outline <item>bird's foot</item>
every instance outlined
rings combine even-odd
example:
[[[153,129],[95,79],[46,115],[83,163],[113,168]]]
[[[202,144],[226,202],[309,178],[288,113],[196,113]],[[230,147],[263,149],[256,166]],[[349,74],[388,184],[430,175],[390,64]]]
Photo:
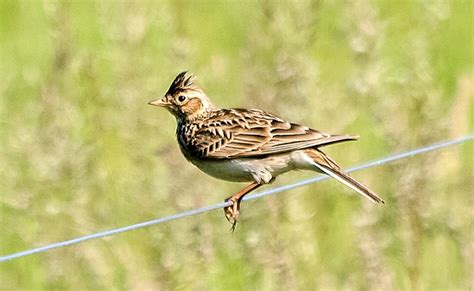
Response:
[[[224,208],[225,217],[231,224],[232,225],[230,231],[233,233],[235,230],[238,220],[240,213],[240,205],[241,199],[236,198],[235,196],[231,196],[224,201],[227,202],[232,202],[232,204]]]
[[[237,193],[229,197],[224,201],[227,202],[231,202],[232,204],[228,206],[224,207],[224,212],[227,219],[232,225],[231,229],[231,232],[234,232],[237,224],[240,213],[240,206],[241,202],[245,195],[257,188],[261,186],[261,184],[256,183],[258,182],[253,182],[241,190]]]

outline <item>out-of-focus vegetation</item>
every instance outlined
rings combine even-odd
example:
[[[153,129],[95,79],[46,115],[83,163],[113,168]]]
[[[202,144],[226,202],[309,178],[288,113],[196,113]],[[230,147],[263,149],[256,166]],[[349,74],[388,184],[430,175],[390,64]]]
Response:
[[[149,100],[162,96],[177,73],[186,69],[198,75],[200,84],[216,103],[224,107],[259,107],[289,120],[334,133],[360,134],[358,142],[327,147],[327,152],[343,165],[348,166],[474,131],[473,1],[360,1],[226,1],[150,1],[122,2],[2,1],[0,5],[0,115],[1,255],[159,217],[223,200],[243,185],[212,179],[184,161],[174,137],[175,121],[166,111],[146,105]],[[83,289],[129,289],[268,290],[279,289],[434,290],[473,289],[474,268],[473,149],[472,142],[353,174],[387,199],[385,206],[372,205],[336,182],[328,181],[244,204],[241,222],[233,235],[221,210],[153,227],[0,264],[0,290]],[[280,185],[316,174],[303,172],[286,174],[274,183]]]

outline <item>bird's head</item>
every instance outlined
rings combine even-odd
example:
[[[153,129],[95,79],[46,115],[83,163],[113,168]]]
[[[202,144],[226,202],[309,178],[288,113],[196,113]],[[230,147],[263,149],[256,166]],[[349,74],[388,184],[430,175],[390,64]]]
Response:
[[[189,74],[185,71],[177,75],[177,76],[164,96],[160,99],[151,101],[147,104],[163,107],[171,113],[178,119],[186,119],[191,120],[203,115],[215,108],[205,93],[198,86],[193,83],[195,77]]]

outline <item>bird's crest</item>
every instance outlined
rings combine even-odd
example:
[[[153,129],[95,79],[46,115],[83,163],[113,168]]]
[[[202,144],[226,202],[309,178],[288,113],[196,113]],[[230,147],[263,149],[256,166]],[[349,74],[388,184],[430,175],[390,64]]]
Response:
[[[188,74],[187,71],[182,71],[184,72],[179,73],[172,83],[170,87],[167,92],[167,94],[173,95],[177,92],[182,91],[189,89],[198,89],[198,88],[193,82],[195,78],[195,76],[191,74]]]

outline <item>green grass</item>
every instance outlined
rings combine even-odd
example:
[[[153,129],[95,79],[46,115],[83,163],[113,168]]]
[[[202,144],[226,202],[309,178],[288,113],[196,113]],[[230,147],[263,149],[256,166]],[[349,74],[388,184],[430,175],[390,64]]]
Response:
[[[168,113],[145,104],[163,94],[178,71],[188,70],[198,75],[198,81],[215,102],[223,107],[259,107],[296,122],[329,132],[359,134],[361,141],[327,148],[332,157],[347,166],[474,131],[473,1],[258,1],[142,1],[130,2],[2,1],[0,5],[0,142],[0,256],[95,232],[143,221],[224,200],[241,186],[207,177],[184,160],[174,139],[175,122]],[[99,289],[257,290],[292,289],[473,290],[472,228],[474,219],[472,142],[354,174],[384,197],[388,203],[381,207],[366,202],[332,180],[244,204],[239,228],[232,236],[221,210],[0,264],[0,290]],[[285,184],[312,174],[300,172],[281,177],[274,185]]]

